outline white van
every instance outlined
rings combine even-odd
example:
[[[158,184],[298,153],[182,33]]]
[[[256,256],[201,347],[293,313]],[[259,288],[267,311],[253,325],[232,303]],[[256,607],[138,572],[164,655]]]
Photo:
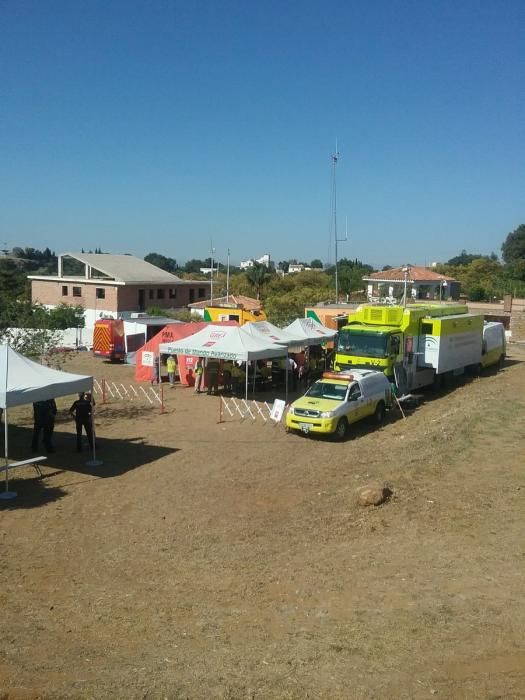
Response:
[[[482,351],[481,366],[483,368],[497,364],[502,367],[504,363],[506,352],[506,345],[505,330],[503,324],[499,322],[485,322],[483,329]]]

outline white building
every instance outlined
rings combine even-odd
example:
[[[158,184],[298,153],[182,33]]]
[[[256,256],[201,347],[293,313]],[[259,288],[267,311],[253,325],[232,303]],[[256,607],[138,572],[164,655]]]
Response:
[[[306,271],[310,271],[312,268],[303,264],[295,264],[291,263],[293,264],[289,264],[288,272],[289,274],[294,273],[296,273]]]
[[[269,254],[265,254],[258,259],[250,259],[246,261],[240,261],[240,269],[247,269],[253,267],[256,262],[268,268],[270,267],[270,261],[271,259]]]

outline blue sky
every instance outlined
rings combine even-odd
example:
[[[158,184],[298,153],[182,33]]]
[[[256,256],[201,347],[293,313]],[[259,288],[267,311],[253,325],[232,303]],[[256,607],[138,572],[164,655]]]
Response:
[[[0,243],[66,250],[100,247],[107,252],[162,253],[180,261],[208,256],[211,238],[221,260],[230,247],[233,261],[270,253],[273,259],[334,259],[330,239],[331,154],[338,138],[340,158],[337,168],[339,231],[348,217],[349,241],[339,245],[339,257],[359,258],[374,265],[429,262],[448,259],[462,250],[497,254],[507,233],[525,221],[525,3],[521,0],[435,0],[303,1],[157,0],[0,0],[1,42],[0,184],[1,190]]]

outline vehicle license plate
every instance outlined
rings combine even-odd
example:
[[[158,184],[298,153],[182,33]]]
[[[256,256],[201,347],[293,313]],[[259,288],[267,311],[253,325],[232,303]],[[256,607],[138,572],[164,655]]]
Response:
[[[313,424],[307,423],[303,423],[302,425],[301,423],[301,428],[302,432],[307,433],[309,432],[312,427],[313,429]]]

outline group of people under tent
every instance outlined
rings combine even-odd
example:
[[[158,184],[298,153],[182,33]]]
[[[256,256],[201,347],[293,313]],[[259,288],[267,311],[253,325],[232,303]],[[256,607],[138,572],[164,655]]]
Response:
[[[188,384],[194,388],[195,393],[205,393],[209,395],[223,394],[243,395],[245,391],[247,369],[249,390],[263,391],[271,389],[284,389],[286,382],[286,372],[288,368],[288,383],[290,391],[306,390],[310,384],[318,379],[331,364],[331,351],[318,346],[310,346],[300,352],[291,352],[287,355],[269,360],[261,360],[245,362],[199,357],[188,371]],[[174,387],[178,376],[178,367],[176,355],[161,356],[160,376],[158,362],[154,363],[152,384],[157,384],[165,380],[166,375],[162,373],[162,367],[166,368],[167,379],[170,387]]]

